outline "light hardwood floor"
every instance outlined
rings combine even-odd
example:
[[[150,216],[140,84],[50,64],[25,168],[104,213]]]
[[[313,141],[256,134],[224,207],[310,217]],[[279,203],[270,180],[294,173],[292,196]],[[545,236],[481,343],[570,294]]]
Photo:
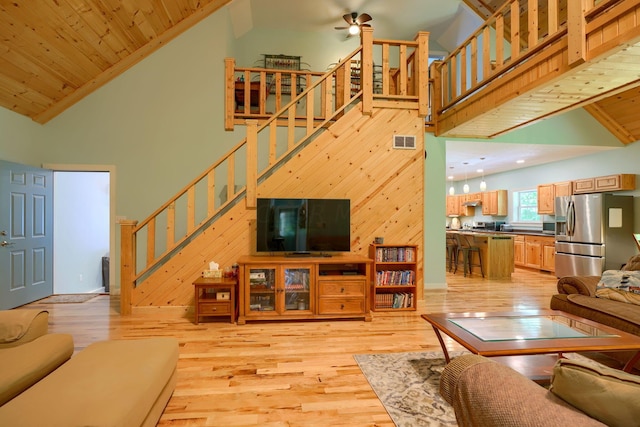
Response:
[[[441,351],[433,331],[419,315],[428,312],[453,311],[514,311],[547,308],[557,280],[554,275],[517,269],[510,280],[486,280],[477,275],[465,278],[461,273],[447,275],[448,290],[426,291],[424,301],[419,301],[418,311],[409,313],[373,313],[373,322],[354,321],[251,323],[241,326],[231,324],[226,320],[194,325],[191,312],[186,318],[168,314],[163,308],[121,318],[117,311],[119,302],[116,297],[100,296],[81,304],[29,304],[34,308],[47,308],[50,313],[50,331],[73,334],[77,352],[94,341],[109,339],[127,339],[156,336],[176,336],[180,343],[177,387],[158,425],[167,426],[394,426],[351,355],[365,353],[424,351]],[[451,351],[463,349],[450,340],[447,345]]]

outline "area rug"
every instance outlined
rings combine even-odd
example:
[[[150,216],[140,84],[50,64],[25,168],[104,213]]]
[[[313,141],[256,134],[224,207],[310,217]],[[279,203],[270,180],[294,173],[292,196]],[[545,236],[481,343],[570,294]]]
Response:
[[[445,361],[441,352],[415,352],[409,353],[368,354],[354,355],[355,360],[397,427],[440,426],[457,426],[453,409],[439,394],[439,381],[440,375],[445,365]],[[450,354],[453,358],[459,354]]]
[[[54,303],[82,303],[90,300],[99,295],[95,293],[88,293],[86,294],[67,294],[53,295],[37,301],[39,303],[53,304]]]

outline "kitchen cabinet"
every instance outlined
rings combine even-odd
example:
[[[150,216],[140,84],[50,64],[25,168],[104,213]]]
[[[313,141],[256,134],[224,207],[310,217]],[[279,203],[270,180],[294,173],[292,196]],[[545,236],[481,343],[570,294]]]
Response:
[[[542,246],[541,242],[536,239],[530,238],[530,236],[525,236],[525,266],[531,268],[540,269],[541,264],[542,250]]]
[[[551,241],[544,241],[542,245],[541,264],[540,269],[546,271],[555,272],[555,242],[552,238]]]
[[[514,237],[514,266],[525,267],[551,272],[555,271],[555,238],[542,236],[518,235]]]
[[[514,265],[519,267],[525,266],[525,239],[523,235],[515,235],[514,238]]]
[[[506,216],[508,212],[508,190],[494,190],[482,193],[482,214],[485,215],[502,216]]]
[[[555,198],[559,196],[567,196],[572,194],[572,181],[567,181],[565,182],[545,184],[538,185],[537,190],[538,210],[538,214],[555,214]]]
[[[616,174],[614,175],[603,176],[591,178],[578,179],[573,181],[573,194],[578,194],[604,192],[615,191],[635,190],[636,174]]]
[[[459,216],[460,214],[460,204],[459,197],[456,195],[451,196],[451,195],[446,197],[446,215],[449,216]]]

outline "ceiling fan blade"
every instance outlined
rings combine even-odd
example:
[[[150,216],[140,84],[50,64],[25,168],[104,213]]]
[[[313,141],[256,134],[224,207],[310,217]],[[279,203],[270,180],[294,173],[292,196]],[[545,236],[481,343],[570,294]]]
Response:
[[[363,13],[355,19],[355,22],[359,24],[363,24],[364,23],[372,20],[372,18],[369,14],[365,13]]]
[[[353,13],[349,13],[344,15],[343,14],[343,19],[348,23],[346,24],[350,24],[350,25],[354,23],[357,16],[357,14]]]
[[[371,27],[371,25],[369,24],[361,24],[360,27]]]
[[[339,30],[344,30],[350,28],[348,27],[334,27],[334,29]]]

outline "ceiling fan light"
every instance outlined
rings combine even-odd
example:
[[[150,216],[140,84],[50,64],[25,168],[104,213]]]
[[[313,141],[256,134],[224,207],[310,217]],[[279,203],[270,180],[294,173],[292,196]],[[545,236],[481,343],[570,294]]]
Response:
[[[349,34],[354,35],[358,34],[360,31],[360,29],[358,25],[354,23],[349,26]]]

